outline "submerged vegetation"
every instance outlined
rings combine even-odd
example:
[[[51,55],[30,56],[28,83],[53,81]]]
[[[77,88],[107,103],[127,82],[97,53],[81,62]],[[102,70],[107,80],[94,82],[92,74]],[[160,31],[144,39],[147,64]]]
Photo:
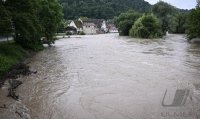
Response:
[[[0,36],[6,37],[11,36],[15,37],[14,38],[14,42],[13,40],[12,43],[8,42],[0,42],[0,75],[1,75],[6,72],[13,66],[17,64],[25,55],[26,54],[26,50],[38,51],[43,49],[43,42],[40,40],[45,37],[46,41],[46,43],[50,45],[50,44],[54,43],[55,38],[54,37],[55,34],[59,25],[63,18],[62,8],[58,1],[59,0],[4,0],[0,0]]]
[[[123,36],[125,36],[129,35],[129,31],[134,23],[141,15],[140,13],[132,10],[127,11],[129,12],[122,13],[117,17],[114,18],[115,25],[119,28],[119,34]]]
[[[0,16],[4,19],[0,19],[0,35],[8,35],[13,34],[14,36],[14,40],[23,47],[29,49],[36,51],[43,49],[43,46],[41,41],[41,37],[46,37],[49,45],[54,42],[54,38],[53,37],[56,32],[59,25],[61,21],[63,16],[62,12],[62,8],[58,2],[57,0],[36,0],[38,1],[32,0],[7,0],[5,1],[0,1],[0,9],[1,11]]]
[[[137,20],[132,27],[129,34],[132,37],[147,38],[157,38],[162,36],[162,33],[160,25],[158,19],[152,14],[145,14]]]
[[[190,40],[194,38],[200,38],[200,8],[196,8],[198,9],[193,9],[191,12],[190,17],[189,15],[188,25],[188,29],[187,33],[189,40]]]
[[[161,37],[167,33],[165,32],[173,33],[177,33],[181,34],[186,33],[188,34],[188,38],[191,39],[196,37],[200,37],[200,27],[199,23],[200,15],[200,8],[197,8],[190,11],[186,10],[182,10],[175,7],[165,2],[161,1],[159,1],[159,2],[152,6],[152,11],[149,11],[149,13],[140,12],[134,11],[130,11],[130,10],[124,13],[122,13],[117,17],[114,18],[115,24],[118,27],[120,35],[131,36],[131,37],[150,38],[156,38]]]

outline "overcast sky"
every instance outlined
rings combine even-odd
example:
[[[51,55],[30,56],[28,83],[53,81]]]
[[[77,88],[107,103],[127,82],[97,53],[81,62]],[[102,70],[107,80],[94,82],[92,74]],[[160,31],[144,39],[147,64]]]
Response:
[[[195,8],[196,4],[196,0],[161,0],[169,3],[172,5],[178,7],[176,8],[186,9],[190,9]],[[144,0],[147,1],[151,4],[154,4],[158,2],[160,0]]]

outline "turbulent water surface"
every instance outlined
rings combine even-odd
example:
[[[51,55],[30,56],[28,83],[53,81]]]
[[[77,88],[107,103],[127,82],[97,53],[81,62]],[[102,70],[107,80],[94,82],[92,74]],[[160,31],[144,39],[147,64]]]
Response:
[[[6,109],[0,108],[0,118],[5,119],[14,117],[17,118],[23,117],[23,118],[42,119],[200,119],[200,45],[196,44],[189,44],[183,35],[169,35],[163,39],[147,40],[132,39],[128,37],[121,37],[116,34],[108,34],[104,35],[84,36],[77,38],[69,38],[58,40],[54,46],[39,53],[32,58],[27,60],[32,70],[37,71],[37,74],[33,74],[29,76],[20,78],[24,83],[17,90],[21,100],[12,104],[12,108]],[[0,105],[8,104],[14,101],[1,95],[6,89],[5,85],[1,90]],[[25,117],[21,116],[20,112],[12,111],[17,107],[25,111]],[[14,113],[14,115],[10,114],[8,110]]]

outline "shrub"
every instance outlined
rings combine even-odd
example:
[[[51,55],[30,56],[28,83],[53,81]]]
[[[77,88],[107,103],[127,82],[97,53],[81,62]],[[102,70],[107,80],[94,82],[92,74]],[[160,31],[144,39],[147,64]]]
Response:
[[[196,37],[200,38],[200,20],[199,22],[200,18],[200,8],[196,8],[198,9],[193,9],[190,14],[189,16],[188,25],[187,35],[189,39],[190,40],[194,38],[198,38]]]
[[[127,36],[129,35],[129,31],[134,23],[141,15],[141,14],[132,10],[129,10],[128,12],[120,14],[119,16],[114,18],[114,22],[116,26],[117,26],[119,30],[119,34],[123,36]]]
[[[80,35],[86,35],[83,31],[78,34]]]
[[[147,38],[155,38],[162,37],[162,33],[160,25],[158,19],[152,14],[146,14],[144,15],[138,19],[132,27],[130,31],[129,30],[129,35],[132,37]]]
[[[12,66],[16,64],[26,55],[26,51],[19,45],[15,43],[6,43],[2,42],[4,43],[0,43],[0,75],[1,75],[9,70]]]
[[[66,31],[66,35],[72,35],[72,33],[68,31],[67,33]]]

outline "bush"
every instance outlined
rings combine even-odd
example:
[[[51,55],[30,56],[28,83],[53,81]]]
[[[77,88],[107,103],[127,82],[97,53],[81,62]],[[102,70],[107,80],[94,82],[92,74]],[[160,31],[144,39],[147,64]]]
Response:
[[[18,63],[26,54],[26,52],[22,47],[15,43],[0,43],[0,75],[1,75],[6,72],[14,65]]]
[[[200,38],[200,8],[196,8],[198,9],[193,9],[190,14],[189,16],[188,25],[187,35],[189,39],[190,40],[194,38]]]
[[[72,33],[68,31],[67,33],[66,31],[66,35],[72,35]]]
[[[39,32],[42,32],[38,29],[40,29],[39,22],[35,20],[36,18],[30,14],[20,13],[16,15],[14,20],[15,22],[15,38],[14,40],[23,47],[29,49],[36,51],[43,49],[43,44],[42,46],[41,37],[43,35]]]
[[[78,34],[80,35],[86,35],[83,31]]]
[[[162,37],[163,34],[162,33],[160,25],[158,19],[152,14],[146,14],[148,15],[144,15],[138,19],[132,27],[130,31],[129,30],[129,35],[132,37],[147,38],[155,38]]]
[[[129,31],[134,23],[141,15],[141,14],[132,10],[129,11],[125,13],[120,14],[119,16],[114,18],[114,22],[116,26],[117,26],[119,30],[119,34],[123,36],[127,36],[129,35]]]

